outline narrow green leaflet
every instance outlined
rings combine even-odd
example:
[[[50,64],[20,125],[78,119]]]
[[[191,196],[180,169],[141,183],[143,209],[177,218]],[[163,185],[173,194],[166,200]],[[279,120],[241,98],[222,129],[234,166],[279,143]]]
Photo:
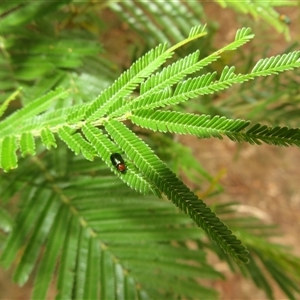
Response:
[[[22,154],[23,158],[24,157],[27,155],[35,155],[35,143],[34,138],[32,134],[28,132],[22,134],[20,142],[20,147]]]
[[[47,291],[53,278],[54,271],[56,266],[59,253],[62,250],[63,246],[61,242],[64,238],[68,232],[65,227],[65,225],[69,219],[69,211],[67,207],[63,203],[59,208],[54,222],[48,237],[47,242],[45,247],[46,249],[44,255],[42,259],[36,276],[32,295],[31,299],[45,299],[47,295]]]
[[[107,249],[102,249],[101,258],[101,264],[100,268],[101,274],[100,281],[101,279],[101,299],[113,299],[115,296],[116,284],[115,280],[116,281],[114,269],[114,264],[113,259],[111,255]],[[135,298],[130,298],[133,299]]]
[[[73,294],[75,300],[76,299],[84,299],[85,284],[87,273],[88,249],[89,245],[90,235],[87,229],[85,228],[81,228],[79,235],[78,245],[78,249],[76,261],[76,269]]]
[[[59,207],[59,202],[53,197],[51,197],[46,205],[43,210],[38,217],[37,223],[36,223],[32,233],[26,245],[25,251],[17,268],[14,275],[14,279],[18,284],[23,285],[27,280],[35,264],[44,241],[46,238],[50,230],[54,220]],[[39,199],[40,201],[44,200]]]
[[[72,136],[74,131],[72,128],[65,126],[58,130],[58,134],[61,140],[65,142],[70,149],[77,155],[79,155],[81,150],[80,146],[77,142]]]
[[[80,232],[80,224],[77,217],[73,216],[69,219],[66,230],[67,230],[63,246],[64,251],[62,253],[57,283],[57,288],[58,292],[55,299],[72,299],[72,295],[74,280],[74,274],[76,267],[76,262],[78,247],[78,243]]]
[[[89,244],[87,262],[86,261],[87,267],[86,276],[85,281],[83,299],[98,299],[99,288],[100,278],[100,262],[101,250],[99,241],[96,239],[91,237],[89,240]]]
[[[117,299],[123,299],[125,300],[125,294],[124,277],[124,271],[121,265],[119,264],[115,264],[115,269],[116,287],[116,295]]]
[[[47,149],[51,149],[51,147],[52,147],[56,148],[57,146],[54,135],[46,126],[41,132],[41,138],[43,143],[46,147]]]
[[[0,142],[0,167],[1,167],[6,171],[8,171],[17,167],[17,157],[16,152],[18,147],[16,139],[16,137],[12,135],[11,136],[7,136],[1,141]]]
[[[1,258],[1,263],[4,268],[8,268],[12,263],[15,257],[17,252],[22,245],[25,239],[29,233],[34,227],[37,219],[39,215],[46,205],[49,200],[50,195],[49,191],[33,188],[29,192],[26,203],[24,203],[21,212],[17,216],[15,223],[14,229],[7,240],[2,253]],[[40,197],[45,201],[38,201]],[[16,228],[22,228],[22,230],[16,230]]]

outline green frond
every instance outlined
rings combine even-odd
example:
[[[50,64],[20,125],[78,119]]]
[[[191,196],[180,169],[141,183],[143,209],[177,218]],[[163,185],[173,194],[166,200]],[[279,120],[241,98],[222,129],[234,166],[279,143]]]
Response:
[[[252,144],[293,145],[300,146],[300,129],[256,124],[248,129],[249,121],[216,116],[190,114],[157,108],[181,103],[192,98],[225,90],[234,84],[300,67],[300,51],[259,60],[249,74],[235,74],[235,67],[225,66],[217,79],[214,72],[193,78],[193,74],[219,59],[223,52],[235,50],[254,37],[249,28],[243,28],[237,31],[233,42],[206,56],[211,45],[200,44],[202,60],[194,42],[189,54],[166,67],[162,67],[176,49],[205,34],[205,26],[200,25],[202,5],[194,1],[161,1],[143,2],[131,0],[78,3],[66,0],[59,3],[5,3],[0,8],[1,23],[0,32],[0,111],[8,114],[0,123],[0,166],[6,171],[17,169],[0,177],[1,202],[6,206],[9,200],[17,197],[20,205],[14,222],[1,206],[0,211],[1,244],[6,239],[5,244],[1,245],[1,266],[15,268],[14,279],[21,286],[32,276],[34,283],[32,299],[48,299],[48,289],[56,283],[57,299],[163,299],[216,298],[216,291],[201,285],[199,278],[219,279],[224,277],[207,262],[205,248],[221,247],[213,251],[237,269],[231,258],[239,262],[248,262],[248,252],[239,239],[251,250],[250,256],[254,263],[240,266],[271,298],[273,292],[268,278],[273,278],[290,299],[294,299],[294,291],[300,292],[292,277],[300,279],[300,261],[286,255],[284,260],[267,242],[260,244],[258,239],[250,239],[245,228],[258,229],[254,223],[229,219],[225,223],[174,174],[143,141],[121,122],[128,121],[150,130],[180,134],[189,134],[204,138],[227,136],[234,141],[248,142]],[[108,60],[99,57],[99,22],[94,24],[88,12],[101,10],[104,6],[110,8],[143,36],[142,49],[137,46],[132,55],[139,55],[149,45],[167,42],[175,46],[159,45],[138,60],[112,84],[118,73],[116,66]],[[254,5],[238,2],[234,4],[246,13],[269,20],[279,16],[271,13],[272,1],[267,1],[262,5],[259,1]],[[121,172],[111,164],[111,153],[121,153],[126,165],[126,172]],[[20,86],[22,90],[17,102],[7,106],[12,98],[6,98]],[[171,143],[164,141],[160,155],[170,155]],[[186,244],[190,240],[198,245],[197,251],[192,251]],[[195,161],[191,159],[186,166],[198,171]],[[157,197],[144,197],[134,192],[153,194]],[[145,137],[153,143],[159,134]],[[163,192],[176,206],[161,198]],[[18,158],[17,154],[36,156],[31,158]],[[24,107],[9,114],[20,103]],[[54,151],[45,151],[43,144],[46,148],[57,147]],[[178,208],[189,215],[191,219],[180,213]],[[60,88],[44,95],[56,86]],[[290,112],[297,116],[297,109]],[[213,241],[207,242],[206,234]],[[266,229],[264,239],[270,233]],[[63,142],[56,140],[55,133]]]
[[[251,33],[251,29],[249,28],[240,28],[242,29],[238,29],[235,36],[235,41],[227,46],[223,47],[227,50],[234,50],[243,45],[249,41],[254,37],[254,34]]]
[[[31,155],[35,155],[35,143],[34,138],[32,134],[28,132],[26,132],[22,134],[20,142],[20,147],[22,154],[22,156]]]
[[[118,175],[122,181],[123,181],[129,186],[139,192],[145,195],[150,193],[154,193],[160,197],[160,193],[154,185],[138,172],[136,168],[130,161],[126,161],[126,174],[120,174],[112,164],[110,159],[111,153],[119,153],[121,152],[117,146],[105,135],[98,129],[90,125],[86,125],[82,128],[84,134],[96,150],[98,154],[114,173]]]
[[[184,185],[176,176],[153,152],[148,146],[121,123],[111,119],[105,126],[108,132],[116,142],[125,152],[130,159],[135,163],[137,168],[163,192],[164,192],[169,199],[184,212],[188,214],[195,222],[199,226],[203,228],[210,238],[214,240],[225,252],[229,254],[238,261],[248,262],[247,251],[241,243],[232,233],[203,202]]]
[[[125,72],[107,89],[94,101],[90,105],[86,112],[85,118],[89,121],[95,120],[103,116],[114,103],[116,101],[120,98],[123,98],[127,96],[146,78],[155,70],[163,64],[166,60],[168,58],[172,56],[172,52],[166,51],[166,44],[161,44],[155,48],[151,50],[145,55],[139,59]]]
[[[189,99],[198,96],[196,91],[204,89],[207,93],[214,93],[213,89],[210,89],[210,86],[213,85],[212,81],[214,80],[216,73],[208,73],[194,79],[190,78],[178,84],[174,92],[172,93],[171,89],[166,89],[154,94],[155,95],[150,95],[141,99],[138,98],[130,103],[131,106],[131,110],[135,110],[143,108],[147,108],[149,109],[157,107],[162,107],[167,105],[176,104],[183,102]]]
[[[235,36],[235,40],[227,45],[221,48],[215,52],[202,59],[198,64],[202,67],[207,65],[218,59],[223,52],[228,51],[236,50],[238,48],[242,46],[254,38],[254,33],[253,35],[250,28],[240,28],[242,29],[238,29]]]
[[[19,131],[17,130],[23,122],[30,118],[34,117],[48,109],[52,104],[53,106],[55,100],[63,98],[67,96],[68,92],[62,89],[58,89],[49,93],[41,97],[30,103],[22,109],[18,110],[0,123],[0,133],[1,137],[0,140],[5,136],[10,135],[13,133],[19,134]]]
[[[203,25],[198,25],[194,27],[193,27],[190,32],[188,37],[187,38],[182,40],[171,47],[168,51],[172,52],[177,49],[188,43],[189,43],[194,40],[199,38],[207,34],[205,31],[205,29],[206,25],[202,26]]]
[[[13,229],[13,230],[6,242],[5,247],[1,255],[1,263],[4,268],[8,268],[12,263],[19,249],[23,245],[25,237],[31,232],[35,226],[37,219],[39,215],[43,210],[46,204],[49,200],[49,191],[45,190],[38,190],[35,188],[31,188],[28,196],[25,204],[24,202],[20,213],[17,215]],[[17,228],[22,228],[22,230],[17,230]],[[38,200],[43,199],[43,202]],[[34,210],[31,208],[34,206]]]
[[[75,114],[76,111],[88,106],[84,104],[78,104],[80,105],[75,105],[71,107],[62,108],[56,109],[28,119],[21,124],[20,124],[18,132],[20,133],[28,131],[32,131],[35,136],[39,136],[44,129],[46,128],[53,132],[57,132],[60,127],[64,126],[68,126],[74,122],[67,122],[68,116]]]
[[[142,127],[156,131],[165,132],[169,132],[179,134],[190,134],[195,135],[201,138],[205,138],[214,137],[222,139],[222,135],[229,133],[233,133],[239,132],[249,125],[250,122],[241,120],[236,120],[228,119],[225,117],[216,116],[212,117],[208,115],[199,115],[170,111],[137,110],[131,118],[132,122]]]
[[[276,55],[278,56],[259,60],[254,67],[251,72],[253,74],[258,74],[261,76],[267,76],[271,74],[277,74],[280,72],[293,69],[300,66],[300,51],[295,51],[293,52],[281,55]]]
[[[232,66],[232,67],[225,66],[222,72],[219,80],[220,82],[229,80],[235,78],[237,75],[233,72],[235,71],[235,67]]]
[[[32,299],[47,299],[47,291],[56,277],[58,298],[85,299],[99,297],[108,299],[117,294],[121,297],[134,294],[136,298],[163,298],[167,295],[197,297],[204,296],[215,299],[217,293],[200,285],[195,278],[222,278],[221,274],[214,270],[206,261],[206,254],[202,251],[193,251],[184,247],[174,247],[171,243],[174,239],[184,241],[188,238],[202,238],[201,232],[183,215],[174,210],[167,202],[152,198],[140,198],[112,177],[101,175],[101,166],[97,161],[91,176],[90,166],[82,159],[77,161],[78,157],[74,157],[74,163],[68,164],[68,174],[72,174],[72,181],[65,185],[61,177],[44,178],[47,182],[43,185],[31,189],[31,197],[24,191],[25,202],[19,214],[15,225],[2,254],[2,262],[7,267],[7,263],[19,260],[14,278],[21,284],[33,270],[33,266],[37,265],[37,274],[33,273],[34,279],[34,287]],[[86,175],[79,175],[72,167],[80,162],[84,162],[87,168],[82,169]],[[36,175],[30,170],[24,169],[27,182],[31,182]],[[157,289],[158,280],[155,275],[159,268],[162,280],[162,289]],[[194,261],[196,264],[186,264],[186,261]],[[20,251],[25,241],[25,251]],[[24,225],[20,231],[20,224]]]
[[[77,155],[81,152],[87,159],[92,161],[96,153],[93,147],[83,138],[81,134],[77,133],[73,134],[74,130],[70,127],[64,126],[59,129],[58,132],[59,137],[63,140],[72,151]]]
[[[226,89],[232,85],[238,83],[242,83],[249,80],[252,80],[257,77],[273,75],[286,70],[290,70],[295,68],[300,67],[300,59],[299,61],[300,51],[296,51],[291,53],[265,59],[259,61],[251,73],[243,75],[241,74],[236,75],[234,72],[234,67],[229,68],[227,65],[222,72],[219,80],[213,81],[215,73],[208,73],[199,77],[194,78],[190,78],[178,84],[173,94],[168,97],[161,97],[161,95],[164,91],[159,93],[155,100],[152,96],[152,94],[138,102],[139,98],[138,98],[131,102],[132,109],[143,108],[151,108],[160,107],[177,104],[200,95],[206,95]]]
[[[273,145],[289,146],[293,145],[300,146],[300,128],[279,127],[281,126],[272,127],[266,125],[256,124],[246,131],[243,130],[251,123],[248,121],[237,119],[235,120],[224,117],[216,116],[212,117],[208,115],[199,115],[169,111],[160,111],[144,110],[137,110],[131,117],[132,122],[142,127],[155,131],[176,133],[177,134],[190,134],[198,136],[200,138],[208,138],[213,137],[221,139],[224,135],[234,141],[245,142],[252,144],[260,144],[263,142]]]
[[[261,144],[261,141],[272,145],[289,146],[293,145],[300,146],[300,128],[292,128],[276,126],[274,127],[258,124],[254,125],[247,131],[243,134],[241,138],[246,141],[252,144]]]
[[[234,50],[243,45],[254,37],[249,28],[242,28],[237,31],[234,42],[231,43],[208,56],[198,61],[199,54],[198,51],[195,52],[165,68],[159,73],[153,75],[141,85],[141,94],[126,105],[119,105],[119,109],[116,109],[112,114],[112,116],[118,116],[129,110],[139,108],[151,108],[156,107],[155,103],[164,99],[165,90],[176,83],[178,83],[174,95],[185,84],[193,79],[190,78],[186,81],[182,82],[185,76],[200,70],[218,59],[222,52]],[[195,88],[195,86],[204,87],[209,86],[214,77],[215,73],[208,73],[193,81],[192,81],[191,87]],[[173,99],[164,104],[161,105],[164,106],[170,104],[176,104],[182,102],[178,99]],[[206,93],[212,93],[219,90],[217,89],[213,89]],[[153,101],[153,97],[156,97],[160,100]],[[234,69],[233,67],[229,71],[233,74]],[[188,98],[183,97],[182,101],[188,100]],[[223,72],[228,72],[227,67]],[[198,94],[194,94],[190,97],[194,97]]]
[[[166,222],[175,222],[167,210],[168,204],[164,202],[157,202],[163,209],[163,218],[155,217],[156,213],[150,212],[153,219],[148,221],[149,209],[149,202],[137,198],[132,200],[126,199],[117,201],[123,203],[119,209],[114,200],[108,199],[101,199],[101,210],[96,210],[95,205],[79,196],[79,197],[73,200],[73,204],[81,211],[84,211],[84,217],[87,224],[93,228],[97,229],[96,232],[105,244],[101,245],[101,284],[107,283],[108,287],[118,285],[116,277],[116,265],[122,265],[123,272],[126,282],[126,277],[131,276],[142,283],[142,288],[153,293],[158,293],[156,298],[160,298],[158,292],[152,287],[156,286],[157,282],[150,280],[145,280],[144,275],[155,273],[158,267],[160,266],[163,275],[166,269],[166,275],[170,272],[170,276],[175,273],[168,270],[167,263],[179,259],[184,252],[177,249],[172,256],[169,255],[168,246],[168,242],[166,245],[166,238],[172,240],[175,236],[180,239],[184,238],[183,233],[180,228],[176,228],[173,236],[171,228],[166,227]],[[189,270],[197,276],[210,276],[215,277],[217,274],[211,270],[211,268],[204,263],[203,273],[190,267]],[[102,296],[106,299],[113,291],[104,287]],[[154,229],[158,226],[165,229],[158,236]],[[172,267],[175,269],[185,263],[179,261]],[[180,214],[176,214],[175,218],[179,224],[179,219],[185,217]],[[136,231],[136,224],[142,225],[142,232]],[[106,193],[107,188],[97,182],[97,185],[102,187],[102,192]],[[114,195],[119,194],[120,184],[115,189]],[[193,251],[191,251],[185,259],[192,259]],[[195,227],[195,231],[192,235],[197,237],[197,231]],[[145,266],[147,266],[147,270],[146,274],[141,270],[145,270]],[[90,188],[97,194],[97,189]],[[171,288],[166,282],[165,287]],[[122,225],[122,219],[127,223]],[[200,261],[205,258],[200,256]],[[150,206],[154,209],[152,202]],[[196,284],[192,286],[196,289]]]
[[[193,38],[198,36],[202,34],[202,32],[203,34],[206,27],[206,25],[202,26],[203,25],[200,25],[192,27],[189,33],[188,39],[189,38]]]

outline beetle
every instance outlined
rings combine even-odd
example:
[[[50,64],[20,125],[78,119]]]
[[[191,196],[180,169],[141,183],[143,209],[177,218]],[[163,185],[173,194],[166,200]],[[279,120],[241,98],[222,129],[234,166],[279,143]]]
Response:
[[[122,173],[125,173],[126,171],[126,165],[122,157],[119,153],[115,153],[111,154],[110,158],[112,163],[117,169],[119,171]]]
[[[286,24],[289,25],[291,24],[291,19],[287,16],[283,14],[282,13],[279,17],[280,21],[281,21]]]

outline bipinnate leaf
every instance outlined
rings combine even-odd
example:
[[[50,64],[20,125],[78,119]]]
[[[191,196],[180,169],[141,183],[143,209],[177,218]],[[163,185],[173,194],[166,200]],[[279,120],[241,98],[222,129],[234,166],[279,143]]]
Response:
[[[107,131],[116,142],[124,151],[133,162],[135,162],[136,166],[142,173],[145,176],[157,186],[161,192],[164,192],[171,201],[184,212],[188,214],[195,222],[199,226],[203,228],[210,238],[214,240],[225,252],[229,254],[237,261],[248,262],[246,249],[241,243],[210,209],[206,205],[202,200],[201,200],[192,192],[176,176],[153,152],[149,147],[123,124],[114,120],[111,120],[105,124]]]

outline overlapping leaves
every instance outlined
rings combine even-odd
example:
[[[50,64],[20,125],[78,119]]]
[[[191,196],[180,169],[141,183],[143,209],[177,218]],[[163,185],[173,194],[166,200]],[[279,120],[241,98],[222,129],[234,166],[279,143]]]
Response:
[[[71,107],[53,106],[53,100],[62,99],[68,94],[63,90],[58,90],[38,99],[5,119],[0,125],[1,165],[6,172],[17,167],[18,149],[24,155],[33,155],[40,150],[36,145],[35,137],[40,137],[43,144],[48,148],[57,146],[55,134],[77,155],[81,154],[89,161],[99,156],[127,185],[143,194],[155,193],[158,197],[163,194],[200,226],[217,245],[238,262],[248,262],[248,252],[241,242],[204,202],[195,195],[154,153],[138,136],[120,121],[132,120],[135,124],[156,131],[196,135],[202,138],[227,136],[233,140],[254,143],[264,142],[277,145],[299,145],[299,129],[290,129],[286,127],[272,127],[256,124],[246,131],[249,121],[197,115],[156,109],[180,103],[199,96],[224,90],[234,84],[241,83],[260,76],[267,76],[300,67],[299,52],[292,53],[260,60],[249,74],[235,74],[234,67],[225,67],[217,80],[217,73],[209,73],[198,77],[186,78],[219,58],[222,52],[238,48],[254,37],[249,28],[244,28],[238,31],[233,42],[202,60],[198,51],[174,63],[155,74],[167,59],[171,58],[178,47],[205,34],[203,26],[197,26],[183,42],[169,48],[163,43],[139,59],[135,64],[93,101]],[[150,211],[144,212],[146,203],[134,196],[127,196],[122,184],[114,186],[118,189],[113,190],[109,177],[93,179],[91,174],[81,177],[77,181],[65,182],[68,177],[66,161],[60,161],[58,173],[51,173],[41,160],[34,160],[43,174],[37,182],[33,179],[25,193],[27,201],[17,219],[17,226],[22,224],[22,230],[13,230],[8,240],[2,256],[3,263],[7,267],[12,264],[25,239],[25,249],[15,273],[15,280],[20,284],[24,283],[33,269],[41,248],[46,245],[45,259],[40,264],[33,297],[44,298],[51,281],[51,275],[60,259],[57,284],[58,298],[106,298],[116,294],[121,297],[146,298],[148,294],[158,299],[163,293],[155,287],[164,278],[164,291],[179,297],[196,297],[200,286],[188,280],[192,275],[199,275],[203,267],[187,266],[179,262],[181,251],[172,249],[171,259],[165,255],[169,250],[171,238],[178,240],[202,233],[193,227],[176,228],[176,236],[169,231],[177,217],[164,215],[165,208],[170,209],[167,203],[157,201],[162,217],[154,216]],[[124,153],[127,169],[125,174],[121,174],[110,164],[110,155],[115,152]],[[145,265],[151,274],[163,269],[161,279],[151,275],[152,280],[146,280]],[[153,248],[159,253],[160,263],[153,260]],[[211,296],[210,290],[202,289],[202,293]],[[135,230],[140,224],[145,224],[142,231]],[[99,187],[103,196],[99,204]],[[57,181],[53,174],[61,174]],[[25,177],[21,174],[20,178],[22,183]],[[207,271],[217,275],[208,267]],[[184,281],[184,289],[179,283]]]
[[[15,281],[21,285],[25,283],[36,265],[37,269],[32,297],[34,299],[45,299],[49,288],[54,279],[53,274],[56,278],[57,299],[71,298],[76,299],[103,299],[126,298],[135,299],[164,298],[167,294],[182,297],[205,296],[211,298],[216,296],[214,291],[199,284],[195,279],[199,277],[208,278],[219,278],[223,277],[205,262],[205,255],[203,251],[193,251],[183,247],[174,247],[171,242],[175,239],[183,242],[188,238],[198,238],[202,235],[195,226],[191,226],[190,221],[166,202],[153,197],[145,199],[138,196],[116,179],[103,171],[103,163],[97,160],[92,167],[82,159],[71,159],[73,162],[66,171],[72,178],[71,182],[67,177],[53,176],[61,166],[52,164],[54,155],[49,153],[42,162],[36,161],[33,168],[23,169],[23,174],[16,176],[10,173],[16,182],[31,181],[30,188],[20,194],[23,204],[2,253],[1,262],[4,267],[9,267],[17,258],[19,262],[14,275]],[[156,275],[158,269],[163,282],[163,289],[157,289],[158,279]],[[34,175],[39,168],[42,172],[44,181]],[[194,261],[194,264],[187,264],[185,260]],[[81,176],[76,170],[81,169]],[[147,273],[143,272],[147,265]],[[88,175],[92,170],[94,175]],[[24,249],[20,255],[20,248]]]

